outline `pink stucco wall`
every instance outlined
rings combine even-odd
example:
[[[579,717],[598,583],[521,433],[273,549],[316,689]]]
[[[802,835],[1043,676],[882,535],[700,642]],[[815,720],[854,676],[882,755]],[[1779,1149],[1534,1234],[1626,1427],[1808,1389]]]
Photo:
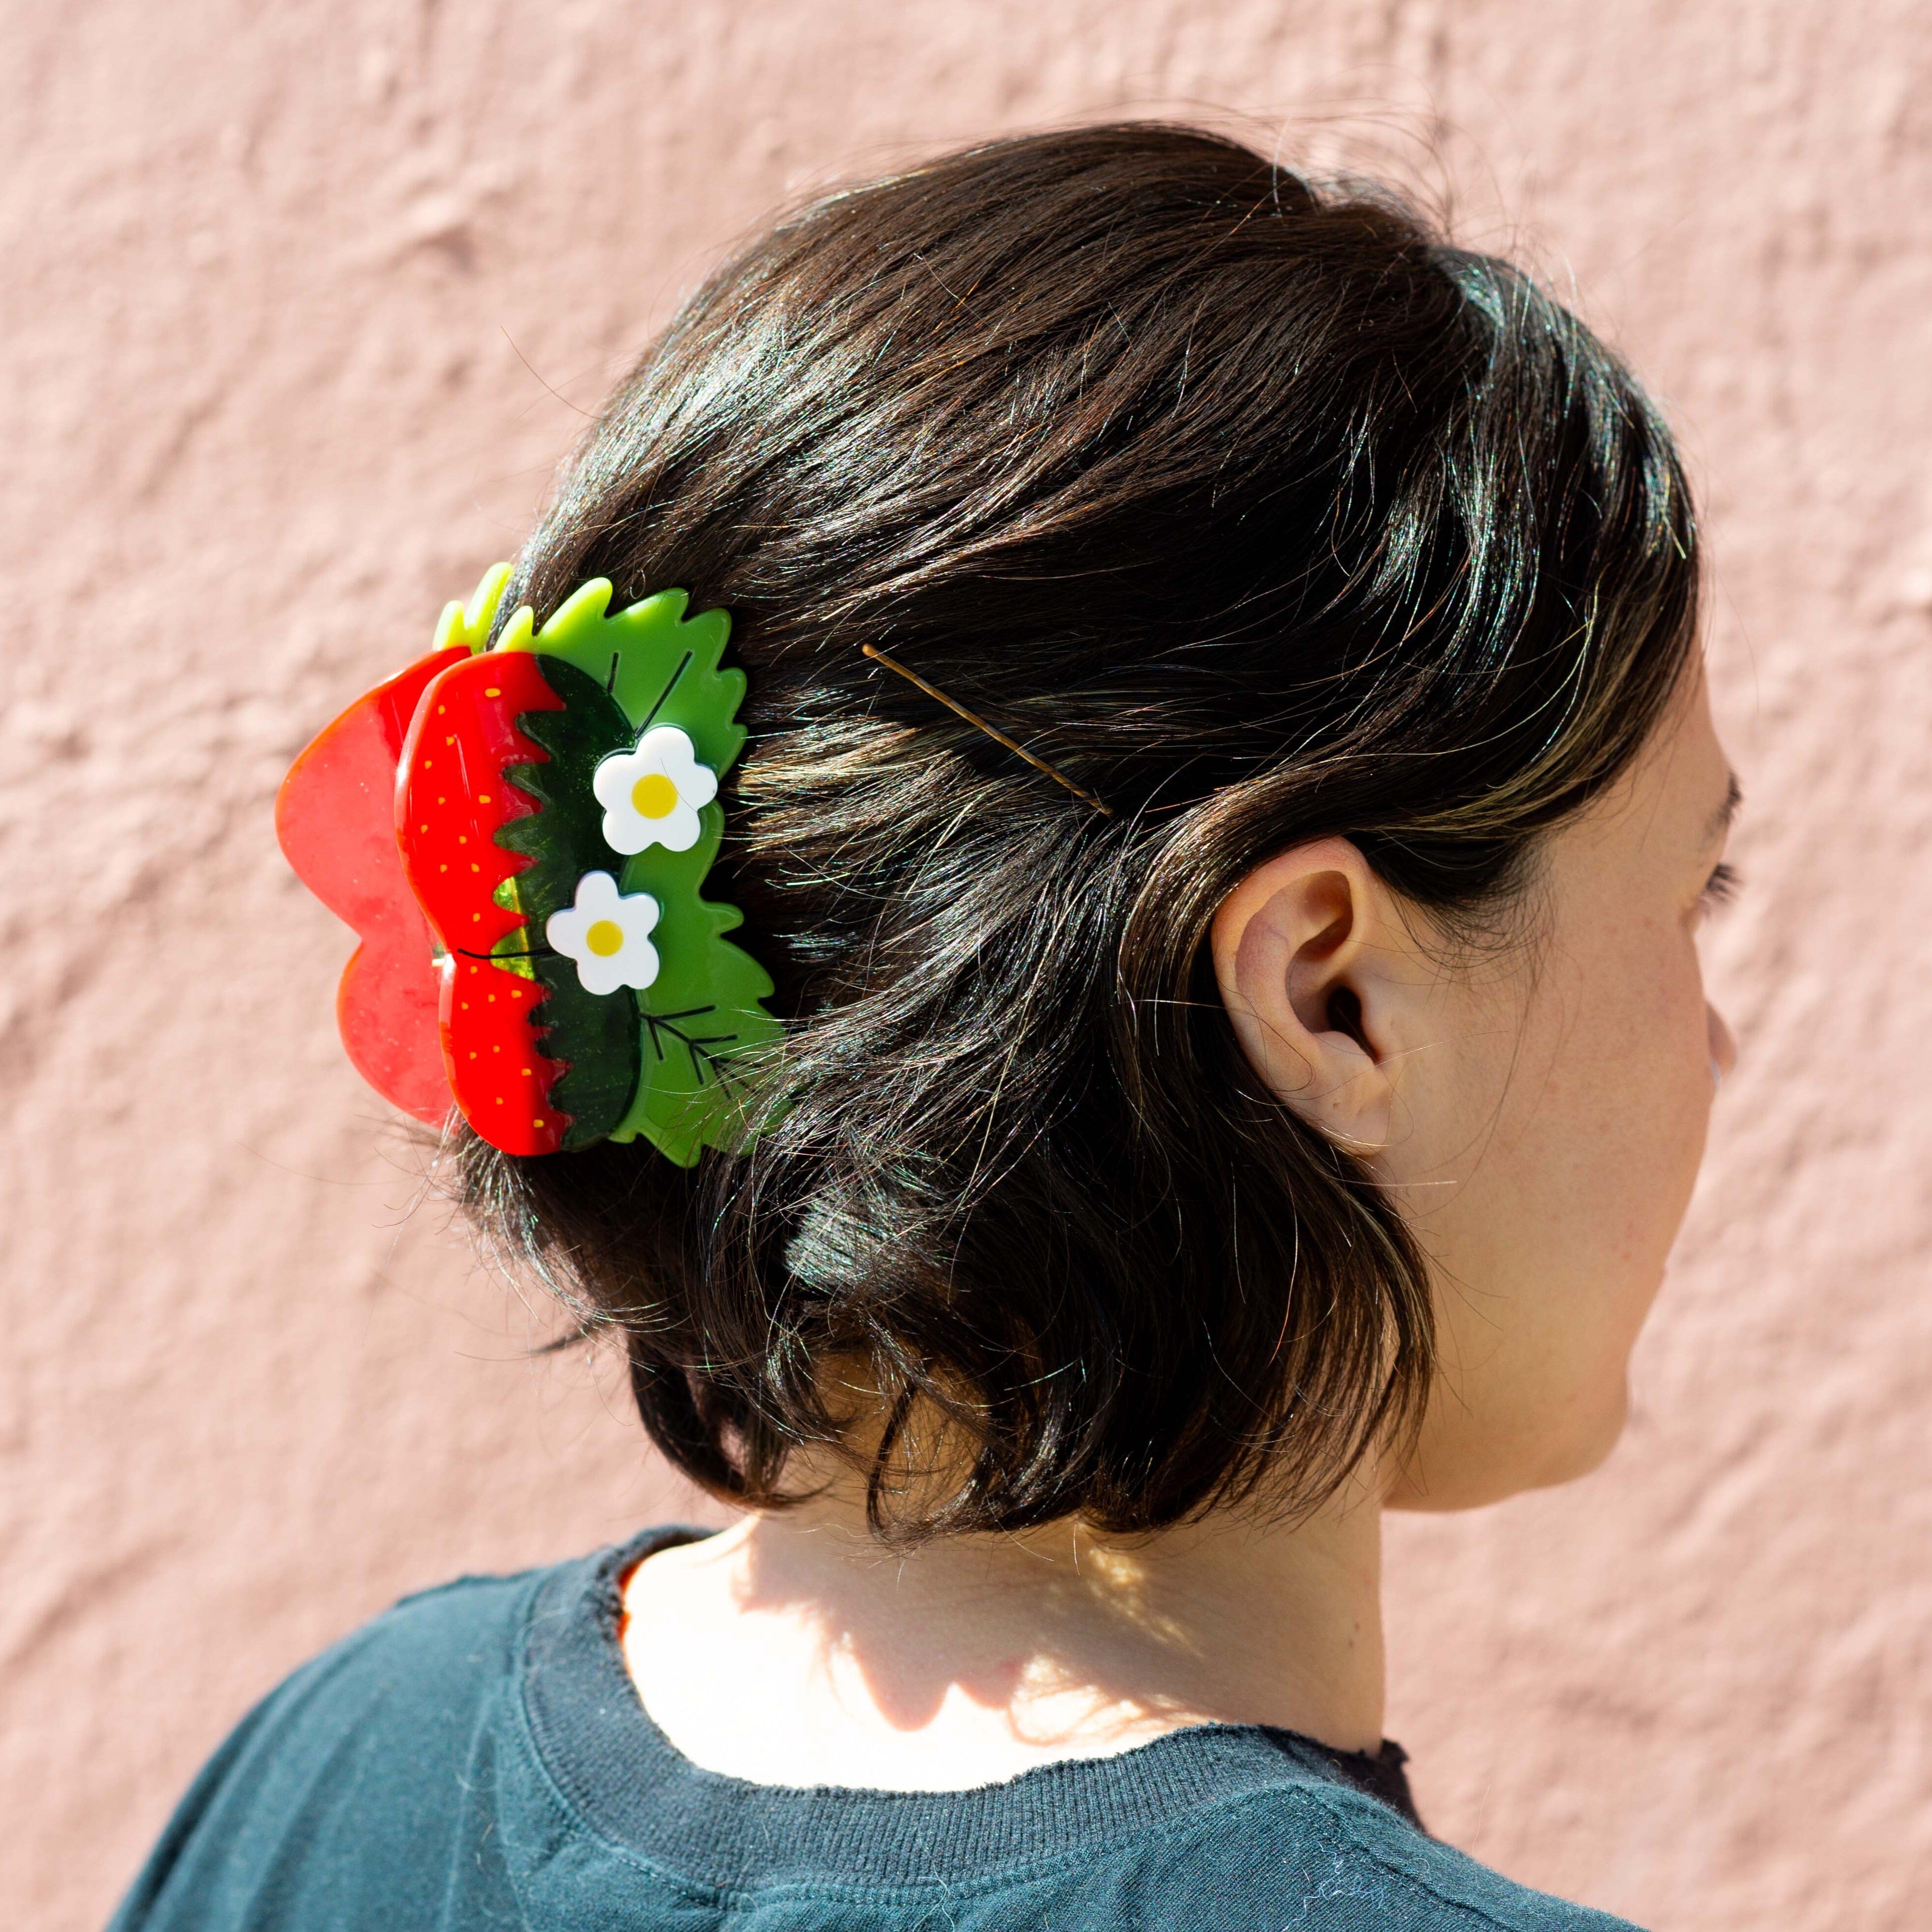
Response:
[[[1424,1810],[1444,1834],[1508,1870],[1663,1928],[1923,1927],[1932,1869],[1932,16],[1917,0],[550,0],[548,4],[9,0],[0,68],[5,756],[0,759],[0,1089],[6,1098],[0,1661],[0,1921],[61,1932],[100,1920],[188,1774],[248,1702],[300,1658],[412,1586],[566,1554],[684,1504],[640,1455],[613,1378],[523,1358],[538,1322],[466,1257],[339,1053],[328,1016],[345,936],[281,868],[270,833],[273,786],[306,734],[369,678],[418,648],[440,604],[518,544],[554,461],[603,388],[715,250],[785,195],[975,134],[1112,110],[1238,112],[1292,152],[1376,153],[1455,200],[1466,233],[1527,252],[1630,351],[1679,422],[1705,490],[1715,562],[1712,650],[1720,715],[1748,782],[1747,901],[1712,942],[1713,977],[1744,1041],[1702,1190],[1639,1366],[1636,1421],[1609,1468],[1576,1489],[1393,1532],[1394,1730],[1415,1752]]]

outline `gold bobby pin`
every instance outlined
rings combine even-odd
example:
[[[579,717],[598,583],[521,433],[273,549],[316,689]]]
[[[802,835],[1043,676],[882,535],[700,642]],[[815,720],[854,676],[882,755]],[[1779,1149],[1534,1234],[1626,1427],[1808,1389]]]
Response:
[[[904,678],[963,719],[1053,779],[1096,811],[1109,818],[1115,815],[1112,808],[1022,746],[918,674],[868,643],[861,646],[862,652]]]

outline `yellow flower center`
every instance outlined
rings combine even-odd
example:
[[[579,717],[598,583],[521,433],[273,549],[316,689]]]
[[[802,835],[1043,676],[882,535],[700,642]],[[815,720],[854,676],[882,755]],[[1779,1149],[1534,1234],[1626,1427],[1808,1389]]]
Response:
[[[640,817],[657,820],[669,815],[678,804],[678,793],[674,782],[664,774],[653,772],[640,778],[634,786],[631,800]]]
[[[624,943],[624,933],[620,925],[609,920],[598,920],[590,925],[586,934],[585,942],[591,952],[600,957],[610,957],[621,951]]]

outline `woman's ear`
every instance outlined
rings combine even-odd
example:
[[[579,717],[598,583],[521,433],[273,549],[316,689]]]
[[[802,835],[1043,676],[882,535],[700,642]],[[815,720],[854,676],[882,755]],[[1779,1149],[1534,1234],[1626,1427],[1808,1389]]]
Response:
[[[1246,1057],[1274,1094],[1294,1112],[1353,1153],[1373,1154],[1389,1142],[1399,1054],[1408,1045],[1416,975],[1409,969],[1415,950],[1391,896],[1352,842],[1332,838],[1294,848],[1255,868],[1227,896],[1212,922],[1211,944],[1219,990]]]

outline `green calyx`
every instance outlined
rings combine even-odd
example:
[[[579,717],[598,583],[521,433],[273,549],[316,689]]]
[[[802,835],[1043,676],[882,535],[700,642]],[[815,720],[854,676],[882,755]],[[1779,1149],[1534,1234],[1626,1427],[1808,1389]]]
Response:
[[[517,728],[546,758],[506,765],[502,776],[536,807],[496,831],[497,843],[532,862],[497,890],[500,903],[525,914],[526,926],[499,948],[548,992],[533,1018],[546,1029],[543,1051],[568,1065],[551,1090],[552,1105],[572,1118],[564,1148],[644,1137],[679,1166],[693,1165],[704,1147],[735,1144],[745,1136],[747,1075],[777,1044],[781,1028],[763,1006],[772,982],[754,958],[722,936],[742,922],[739,910],[701,895],[724,831],[724,810],[715,798],[698,808],[696,842],[681,852],[656,843],[626,857],[605,842],[604,808],[592,790],[597,766],[614,754],[629,752],[651,727],[673,724],[688,736],[697,760],[721,780],[740,753],[746,734],[735,716],[746,689],[742,672],[720,667],[730,626],[722,609],[686,616],[687,594],[666,590],[612,614],[610,584],[599,579],[582,586],[538,630],[527,608],[512,616],[494,649],[536,652],[542,676],[561,707],[519,713]],[[610,872],[623,894],[649,893],[660,910],[652,934],[658,968],[648,986],[595,994],[584,988],[576,964],[545,946],[544,928],[551,914],[570,905],[584,874]],[[508,574],[484,583],[472,607],[450,606],[450,640],[482,647]]]

